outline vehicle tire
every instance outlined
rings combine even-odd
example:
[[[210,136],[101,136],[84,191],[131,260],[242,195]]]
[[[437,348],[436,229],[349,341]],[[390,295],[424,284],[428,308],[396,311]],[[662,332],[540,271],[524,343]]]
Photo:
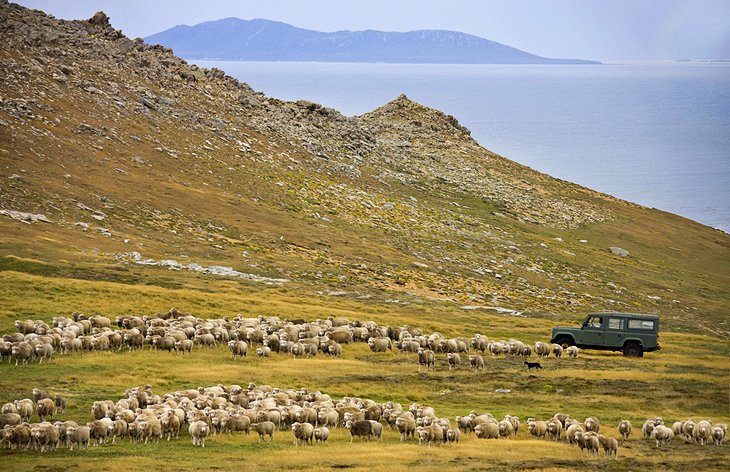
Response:
[[[564,337],[560,337],[556,340],[556,344],[562,345],[563,349],[564,349],[570,346],[571,346],[575,345],[574,341],[571,338],[563,336]]]
[[[625,345],[623,350],[624,356],[631,357],[643,357],[643,349],[640,344],[634,343],[629,343]]]

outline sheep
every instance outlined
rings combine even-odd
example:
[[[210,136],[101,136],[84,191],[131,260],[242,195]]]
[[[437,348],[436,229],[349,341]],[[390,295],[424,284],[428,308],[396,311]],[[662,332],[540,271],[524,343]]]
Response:
[[[417,352],[418,353],[419,373],[421,370],[421,366],[425,365],[428,372],[429,368],[431,369],[435,369],[435,354],[432,350],[420,348]]]
[[[397,417],[395,421],[396,428],[397,428],[400,434],[400,442],[407,441],[409,436],[413,439],[415,434],[417,425],[415,418],[411,415],[406,415],[404,414]]]
[[[274,423],[270,421],[258,421],[250,425],[250,430],[256,432],[259,436],[258,442],[260,443],[263,439],[266,443],[272,441],[276,427]],[[264,436],[268,436],[269,438],[267,441]]]
[[[0,429],[4,428],[6,425],[13,426],[19,425],[24,421],[20,414],[16,413],[2,413],[0,416]]]
[[[198,446],[205,447],[205,441],[208,436],[210,432],[210,427],[206,422],[202,421],[196,421],[191,423],[189,427],[189,433],[191,437],[192,443],[194,446]]]
[[[37,402],[42,399],[47,398],[49,398],[49,395],[47,391],[42,389],[37,388],[33,388],[32,391],[33,398],[35,402]]]
[[[589,417],[585,419],[584,423],[584,427],[586,432],[593,432],[598,433],[600,429],[600,424],[597,418],[593,417]]]
[[[372,437],[377,438],[382,441],[382,437],[383,427],[382,423],[376,420],[370,419],[369,421],[371,422],[372,426]]]
[[[455,368],[459,368],[459,367],[461,363],[461,358],[459,354],[454,352],[451,352],[447,353],[447,359],[450,371],[454,369]]]
[[[630,421],[628,420],[623,420],[618,424],[617,428],[619,433],[624,441],[628,439],[632,431],[632,426]]]
[[[712,433],[711,435],[712,428],[712,423],[706,420],[701,420],[703,421],[698,422],[694,428],[692,434],[693,439],[701,445],[703,446],[712,439]]]
[[[195,340],[202,346],[208,348],[216,346],[217,342],[214,335],[209,333],[195,334]]]
[[[227,424],[227,428],[229,432],[245,432],[247,435],[249,432],[250,426],[252,422],[250,418],[244,414],[240,413],[234,413],[230,418]]]
[[[392,353],[392,347],[390,338],[380,337],[370,337],[367,342],[369,347],[372,352],[385,352],[389,349]]]
[[[600,444],[599,438],[597,433],[593,431],[588,431],[583,435],[585,448],[590,456],[591,455],[598,456],[599,452]]]
[[[510,420],[505,419],[498,422],[498,428],[499,436],[505,438],[509,438],[514,432],[514,428]]]
[[[619,445],[617,439],[607,437],[602,435],[598,435],[598,439],[601,446],[603,447],[605,456],[610,459],[612,457],[617,460],[617,457]]]
[[[31,426],[31,442],[33,443],[33,447],[40,450],[40,452],[45,452],[46,448],[50,450],[54,450],[58,447],[59,437],[59,430],[53,425],[43,421],[42,423]]]
[[[123,344],[127,346],[130,351],[135,350],[143,350],[144,337],[141,333],[137,332],[138,333],[125,333],[123,336]]]
[[[540,420],[535,420],[531,418],[527,420],[528,430],[531,435],[538,437],[536,438],[541,438],[545,436],[548,432],[548,423],[544,421]]]
[[[128,424],[126,420],[120,419],[116,419],[111,423],[109,432],[112,436],[112,444],[116,444],[116,437],[125,437],[128,433]]]
[[[337,328],[339,329],[334,329],[327,334],[330,339],[338,343],[343,344],[349,344],[353,342],[353,332],[348,328]]]
[[[239,356],[246,358],[248,348],[248,344],[244,341],[232,341],[234,340],[228,342],[228,347],[232,355],[232,359],[235,360]]]
[[[550,355],[551,349],[549,345],[540,341],[538,341],[535,345],[534,351],[539,358],[542,358]]]
[[[314,430],[314,435],[315,443],[319,443],[320,442],[324,443],[328,440],[329,436],[330,433],[328,428],[324,426],[322,426],[315,429]]]
[[[339,415],[337,411],[333,409],[329,408],[323,408],[318,412],[317,417],[317,421],[318,425],[323,426],[329,426],[336,427],[339,422]]]
[[[92,328],[111,328],[111,322],[109,318],[102,316],[92,316],[88,319],[91,324]]]
[[[36,410],[41,422],[45,421],[45,417],[53,417],[56,412],[56,406],[54,401],[49,398],[43,398],[37,402],[36,406]]]
[[[444,441],[445,435],[445,431],[440,425],[432,424],[428,426],[421,426],[417,429],[416,434],[418,437],[419,445],[423,445],[425,442],[428,446],[437,445]]]
[[[75,444],[79,450],[82,445],[87,450],[89,445],[90,439],[90,428],[85,425],[80,426],[69,426],[66,430],[66,435],[70,450],[73,450]]]
[[[14,403],[17,411],[19,415],[20,415],[24,422],[28,422],[33,414],[34,407],[34,403],[31,399],[25,398],[26,399],[16,400]]]
[[[511,415],[505,415],[504,420],[508,421],[512,424],[514,437],[515,435],[515,438],[517,434],[520,427],[520,422],[519,417]]]
[[[78,427],[78,423],[69,420],[64,422],[60,421],[57,421],[53,424],[59,429],[59,442],[64,444],[67,447],[69,447],[68,429],[71,427]]]
[[[161,420],[162,434],[166,438],[169,442],[172,436],[178,439],[182,424],[179,417],[176,415],[174,410],[168,410],[167,414],[162,416]]]
[[[137,421],[137,437],[140,441],[144,439],[146,445],[148,441],[153,440],[154,442],[158,442],[162,436],[162,424],[158,418],[154,416],[144,417],[143,421]]]
[[[681,436],[682,434],[684,423],[683,421],[677,421],[672,424],[672,429],[675,436]]]
[[[571,358],[577,358],[579,351],[578,347],[574,346],[570,346],[566,348],[565,349],[565,353]]]
[[[455,419],[458,428],[463,432],[468,433],[472,431],[472,416],[456,416]]]
[[[192,353],[193,346],[193,342],[187,338],[183,340],[175,342],[175,349],[176,353],[188,354]]]
[[[562,431],[562,424],[555,417],[547,421],[547,434],[552,437],[554,441],[559,441]]]
[[[477,438],[484,439],[495,439],[499,438],[499,427],[496,421],[491,421],[493,422],[488,422],[479,424],[475,426],[474,431]]]
[[[91,413],[93,419],[98,420],[110,416],[110,410],[114,407],[113,403],[105,401],[97,401],[92,404]]]
[[[35,332],[35,323],[31,320],[15,320],[14,324],[18,332],[22,334],[29,334]]]
[[[653,430],[656,426],[653,419],[647,419],[644,423],[642,427],[642,433],[644,438],[646,439],[651,437]]]
[[[727,424],[716,424],[711,431],[711,436],[715,445],[721,445],[724,441],[726,434],[727,428]]]
[[[256,354],[260,357],[265,358],[269,358],[271,354],[271,348],[268,346],[263,346],[261,347],[256,349]]]
[[[86,424],[89,428],[90,432],[90,439],[95,441],[94,442],[98,445],[105,443],[109,432],[108,427],[106,423],[100,420],[95,420]]]
[[[578,433],[583,434],[584,432],[583,427],[577,422],[570,425],[566,430],[566,436],[570,445],[577,443],[576,442],[576,434]]]
[[[294,422],[291,426],[292,431],[294,436],[294,445],[298,446],[301,441],[305,444],[312,444],[314,433],[314,427],[311,423],[306,423]]]
[[[256,417],[256,421],[263,422],[268,421],[274,423],[278,427],[280,427],[282,422],[282,416],[280,411],[276,409],[270,409],[266,410],[262,410],[257,412]]]
[[[683,423],[682,428],[682,433],[685,438],[685,442],[690,442],[693,438],[693,433],[695,426],[696,428],[696,423],[693,419],[689,419]]]
[[[6,426],[3,430],[5,434],[5,440],[9,445],[11,451],[19,447],[29,448],[32,442],[31,429],[30,425],[27,423],[23,423],[15,426]]]
[[[60,395],[56,395],[54,401],[56,405],[56,408],[58,412],[65,412],[66,409],[68,405],[68,400]]]
[[[658,448],[661,446],[668,445],[674,437],[674,433],[672,429],[660,424],[653,428],[651,434],[651,438],[656,440],[656,447]]]
[[[484,360],[482,356],[480,355],[469,355],[470,364],[473,370],[485,369],[484,368]]]
[[[32,360],[34,353],[33,347],[29,343],[25,342],[21,342],[16,345],[12,345],[11,357],[16,359],[15,365],[18,366],[19,362],[25,365],[27,365],[30,360]]]
[[[453,443],[458,443],[460,440],[461,435],[461,431],[457,428],[449,428],[446,430],[446,434],[445,438],[446,442]]]
[[[487,337],[480,334],[475,334],[471,341],[471,345],[475,352],[481,351],[483,355],[487,349],[488,341]]]
[[[17,410],[14,404],[12,403],[5,403],[0,411],[0,413],[4,414],[11,413],[16,413],[17,415]]]
[[[349,431],[351,435],[350,443],[351,445],[355,436],[359,436],[361,440],[364,436],[370,439],[373,433],[373,423],[368,420],[362,420],[358,421],[348,420],[345,424],[345,428]]]

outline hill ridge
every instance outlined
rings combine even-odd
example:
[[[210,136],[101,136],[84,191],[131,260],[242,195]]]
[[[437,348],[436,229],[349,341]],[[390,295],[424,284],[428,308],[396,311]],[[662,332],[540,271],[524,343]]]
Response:
[[[146,41],[162,44],[173,49],[179,56],[197,59],[268,61],[372,62],[403,63],[527,64],[599,64],[590,60],[546,58],[471,34],[439,29],[434,30],[424,29],[404,32],[371,30],[340,30],[332,32],[324,32],[297,27],[283,22],[258,18],[250,20],[230,17],[223,19],[203,22],[195,25],[179,25],[146,37]]]

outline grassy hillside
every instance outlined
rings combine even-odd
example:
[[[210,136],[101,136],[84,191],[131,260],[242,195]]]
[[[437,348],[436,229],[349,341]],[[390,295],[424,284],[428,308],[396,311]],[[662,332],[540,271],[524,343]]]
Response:
[[[347,117],[318,104],[270,99],[218,71],[190,66],[166,49],[126,38],[99,15],[89,21],[60,21],[10,4],[0,6],[0,169],[0,333],[12,332],[14,319],[43,319],[72,313],[151,315],[174,307],[201,317],[274,316],[312,320],[338,316],[393,325],[407,324],[451,336],[482,333],[493,339],[547,340],[555,323],[577,323],[587,312],[612,310],[660,314],[662,350],[631,361],[612,353],[585,352],[577,359],[546,360],[544,371],[527,372],[517,359],[488,358],[485,372],[448,371],[442,357],[436,372],[419,373],[413,356],[371,354],[363,343],[345,348],[343,359],[291,359],[285,356],[232,362],[223,347],[182,358],[154,352],[91,353],[56,357],[51,364],[0,365],[0,402],[26,397],[35,385],[62,392],[72,400],[66,417],[86,421],[92,401],[120,397],[126,388],[150,382],[157,393],[205,385],[255,382],[284,387],[317,389],[335,395],[432,404],[441,416],[453,417],[471,410],[545,418],[560,410],[580,419],[595,414],[611,429],[621,418],[631,418],[636,432],[610,467],[561,442],[532,441],[524,430],[514,441],[482,442],[469,435],[458,445],[432,449],[400,444],[394,432],[387,432],[383,443],[349,445],[344,432],[337,431],[328,445],[293,452],[290,432],[279,433],[273,445],[257,445],[253,436],[214,437],[204,451],[192,448],[188,437],[168,444],[103,446],[82,453],[62,451],[46,454],[0,450],[0,457],[15,470],[39,468],[130,469],[238,468],[243,461],[253,469],[400,468],[452,469],[505,468],[709,468],[727,459],[727,447],[701,447],[676,441],[659,454],[636,433],[645,418],[660,415],[669,421],[693,417],[728,423],[730,271],[730,236],[678,216],[626,202],[534,171],[480,147],[455,119],[401,97],[362,117]],[[181,267],[228,266],[249,277],[218,276]],[[42,214],[49,222],[13,219],[7,211]],[[524,313],[520,317],[463,306],[503,307]],[[611,253],[613,245],[629,251],[628,258]]]

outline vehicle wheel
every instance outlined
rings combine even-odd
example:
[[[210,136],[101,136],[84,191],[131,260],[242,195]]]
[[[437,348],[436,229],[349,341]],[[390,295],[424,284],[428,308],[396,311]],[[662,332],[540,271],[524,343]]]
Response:
[[[575,344],[571,338],[565,337],[561,337],[556,340],[556,344],[562,345],[563,349],[572,346]]]
[[[643,357],[643,349],[639,344],[635,343],[629,343],[625,345],[623,350],[624,356],[631,357]]]

